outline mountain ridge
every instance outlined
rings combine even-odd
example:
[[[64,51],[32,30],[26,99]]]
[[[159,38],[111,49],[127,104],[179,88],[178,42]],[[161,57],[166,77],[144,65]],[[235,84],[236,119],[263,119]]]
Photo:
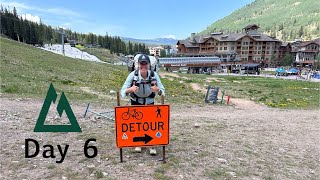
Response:
[[[136,43],[144,43],[150,45],[174,45],[176,44],[178,40],[171,38],[163,38],[147,39],[140,39],[124,37],[121,37],[121,39],[128,42],[128,41]]]
[[[320,37],[320,9],[319,11],[320,1],[316,0],[308,0],[304,1],[294,0],[284,0],[280,1],[276,0],[257,0],[235,11],[229,15],[223,18],[218,20],[210,25],[204,30],[198,33],[197,35],[206,35],[211,33],[220,31],[225,32],[242,32],[242,28],[250,24],[257,24],[260,28],[261,32],[274,37],[283,41],[291,41],[297,39],[311,40]]]

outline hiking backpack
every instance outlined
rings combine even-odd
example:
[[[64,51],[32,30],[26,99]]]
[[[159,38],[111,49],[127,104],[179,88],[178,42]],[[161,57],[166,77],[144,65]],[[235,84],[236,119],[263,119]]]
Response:
[[[158,72],[159,68],[159,64],[157,58],[153,56],[149,56],[150,61],[150,65],[149,70],[156,72]],[[131,72],[135,70],[138,70],[138,59],[141,54],[139,53],[140,54],[136,54],[134,57],[133,62],[132,62],[128,65],[131,66]]]

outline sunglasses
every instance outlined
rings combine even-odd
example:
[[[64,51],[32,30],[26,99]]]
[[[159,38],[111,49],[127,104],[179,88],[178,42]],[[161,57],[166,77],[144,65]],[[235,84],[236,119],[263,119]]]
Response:
[[[141,65],[147,65],[149,63],[145,62],[140,62]]]

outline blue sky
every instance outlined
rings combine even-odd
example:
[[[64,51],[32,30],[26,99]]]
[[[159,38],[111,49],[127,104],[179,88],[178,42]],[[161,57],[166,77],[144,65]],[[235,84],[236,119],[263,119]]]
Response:
[[[5,7],[16,7],[19,14],[28,14],[27,17],[34,19],[39,19],[46,24],[50,25],[68,28],[74,31],[85,33],[91,32],[97,34],[105,35],[107,31],[109,35],[145,39],[149,39],[163,37],[173,37],[177,39],[183,39],[187,37],[193,32],[199,32],[203,30],[212,23],[228,15],[232,12],[254,1],[255,0],[183,0],[179,1],[169,0],[154,1],[148,0],[85,0],[66,0],[62,1],[58,0],[0,0],[0,3]]]

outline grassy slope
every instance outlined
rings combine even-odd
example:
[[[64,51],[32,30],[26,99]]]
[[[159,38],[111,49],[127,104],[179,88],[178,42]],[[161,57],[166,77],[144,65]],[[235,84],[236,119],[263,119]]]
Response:
[[[302,25],[304,32],[304,38],[313,38],[320,37],[319,26],[320,13],[319,11],[320,1],[316,0],[308,0],[304,1],[298,0],[256,0],[256,1],[248,5],[217,21],[210,25],[206,29],[198,34],[207,34],[215,31],[228,30],[232,32],[236,32],[237,30],[241,32],[243,27],[247,26],[249,24],[257,24],[261,27],[260,30],[267,33],[267,30],[277,31],[276,37],[285,40],[282,36],[284,31],[287,36],[290,35],[290,31],[293,31],[293,34],[298,32]],[[278,31],[280,23],[284,25],[284,26],[282,31]],[[299,37],[289,37],[289,41]]]
[[[116,60],[115,55],[110,54],[110,50],[103,48],[86,48],[82,51],[84,51],[90,54],[94,55],[100,59],[101,60],[109,63],[113,63],[118,61],[120,60]]]
[[[37,97],[44,98],[50,83],[52,82],[59,93],[62,89],[66,93],[68,98],[75,100],[96,100],[99,98],[96,95],[82,91],[79,87],[90,87],[91,90],[104,95],[108,95],[110,90],[119,91],[128,74],[126,67],[91,62],[64,57],[60,55],[38,49],[31,46],[3,38],[0,39],[1,59],[0,73],[1,81],[1,93],[12,94],[24,97]],[[195,93],[189,90],[179,94],[181,89],[184,90],[188,86],[181,84],[177,84],[173,82],[163,79],[163,82],[168,92],[168,96],[180,94],[181,95],[173,99],[165,99],[171,102],[191,101],[190,96]],[[196,93],[192,100],[193,102],[195,98],[202,98],[201,94]]]
[[[186,80],[183,78],[175,78],[176,81],[185,81],[188,83],[197,83],[205,88],[209,85],[219,87],[221,91],[225,91],[225,94],[231,96],[231,98],[237,98],[250,99],[257,102],[265,104],[272,107],[289,108],[319,108],[320,104],[320,83],[303,81],[289,80],[266,78],[262,77],[244,76],[239,77],[235,76],[220,76],[218,75],[214,76],[217,80],[210,80],[213,82],[207,82],[202,79],[208,78],[212,78],[212,76],[197,74],[183,74],[190,79]]]
[[[0,72],[1,82],[1,93],[10,94],[20,97],[37,97],[43,99],[52,81],[58,92],[63,90],[71,100],[110,101],[107,96],[99,99],[96,95],[81,90],[80,87],[88,87],[93,91],[103,95],[108,95],[110,90],[116,91],[120,89],[128,73],[126,67],[116,66],[73,59],[49,52],[38,49],[31,46],[27,45],[3,38],[2,37],[0,42],[1,56]],[[227,95],[231,95],[232,98],[242,98],[251,99],[274,107],[297,108],[315,108],[319,107],[320,92],[318,83],[265,78],[224,76],[214,76],[219,80],[208,83],[204,81],[205,78],[213,76],[192,74],[179,74],[181,78],[171,77],[175,80],[162,79],[162,82],[166,88],[166,101],[173,103],[203,103],[205,94],[192,90],[190,83],[198,83],[201,87],[214,86],[219,86],[221,90],[225,90]],[[181,76],[189,77],[188,81]],[[184,83],[179,83],[179,81],[184,81]]]
[[[127,74],[121,67],[115,67],[106,64],[96,63],[73,59],[49,52],[45,51],[20,43],[7,39],[1,38],[1,67],[0,71],[1,79],[1,92],[16,94],[29,97],[39,96],[43,97],[52,81],[58,92],[63,89],[71,99],[90,99],[95,98],[95,95],[91,95],[81,91],[79,87],[90,87],[95,91],[106,93],[108,93],[110,89],[116,90],[120,88]]]

